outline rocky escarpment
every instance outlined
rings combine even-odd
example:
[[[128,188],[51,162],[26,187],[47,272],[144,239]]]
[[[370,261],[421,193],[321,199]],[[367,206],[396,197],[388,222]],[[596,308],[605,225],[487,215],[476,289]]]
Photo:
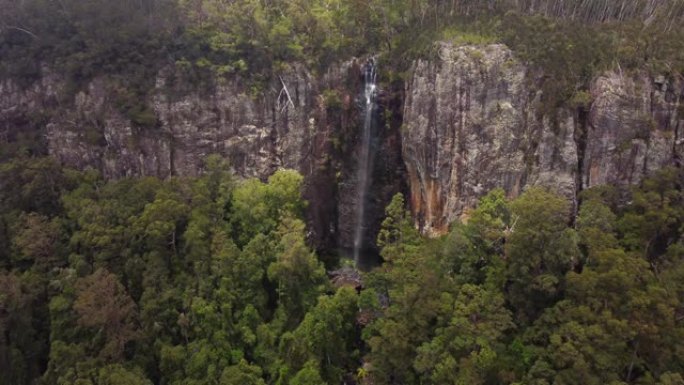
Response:
[[[118,108],[120,87],[105,77],[96,78],[72,97],[65,98],[67,82],[46,70],[42,80],[24,89],[9,81],[0,83],[0,107],[3,113],[1,118],[3,130],[10,132],[19,117],[41,114],[46,118],[40,124],[47,143],[47,152],[65,165],[81,169],[91,167],[99,169],[106,178],[146,175],[165,177],[172,175],[191,176],[201,172],[203,159],[209,154],[217,153],[225,156],[239,175],[246,176],[265,177],[280,167],[302,169],[309,153],[304,151],[315,130],[310,121],[311,113],[315,106],[315,86],[309,73],[297,66],[281,76],[282,84],[273,83],[276,92],[266,92],[260,97],[250,97],[247,87],[238,79],[224,81],[209,88],[191,87],[171,70],[162,71],[156,79],[156,85],[148,100],[139,101],[149,107],[153,120],[142,127]],[[279,92],[286,83],[290,96]]]
[[[682,110],[684,83],[682,79],[651,78],[645,74],[624,75],[610,71],[594,80],[590,89],[592,102],[588,108],[554,110],[553,115],[542,111],[543,93],[534,87],[535,74],[518,61],[510,50],[501,44],[478,47],[441,44],[437,60],[417,60],[406,88],[407,96],[404,108],[403,154],[408,172],[412,207],[418,226],[427,234],[440,234],[481,196],[492,188],[501,187],[513,198],[529,185],[547,185],[576,202],[580,189],[602,184],[626,185],[639,182],[647,174],[668,165],[678,163],[684,141],[684,117]]]
[[[147,107],[144,125],[121,109],[122,84],[106,76],[95,78],[75,94],[71,91],[69,82],[46,68],[40,80],[24,88],[10,80],[0,81],[0,144],[17,142],[25,132],[36,132],[44,143],[43,150],[66,166],[80,169],[95,168],[108,179],[132,176],[193,176],[202,173],[204,159],[211,154],[218,154],[226,158],[237,175],[264,179],[281,167],[296,169],[305,176],[305,197],[309,203],[308,215],[313,243],[320,249],[352,248],[353,219],[356,191],[356,155],[360,130],[359,109],[356,99],[363,89],[360,67],[365,61],[355,59],[333,67],[320,76],[313,76],[304,66],[296,65],[278,75],[259,92],[250,88],[254,85],[235,77],[215,81],[211,86],[195,84],[172,67],[161,71],[146,99],[137,101]],[[372,243],[386,205],[403,178],[379,168],[376,176],[366,243]],[[398,129],[381,128],[375,138],[381,165],[386,169],[403,170]]]
[[[667,165],[681,165],[681,157],[684,152],[684,84],[683,78],[671,79],[660,76],[654,78],[642,73],[631,76],[626,76],[611,71],[596,79],[592,84],[591,93],[594,100],[590,110],[587,133],[587,145],[582,165],[582,187],[589,187],[602,184],[626,185],[637,183],[645,176]]]
[[[395,192],[408,190],[417,225],[427,234],[438,235],[488,191],[501,186],[512,198],[531,185],[550,186],[576,203],[579,190],[602,184],[628,185],[665,166],[678,163],[684,150],[684,79],[672,77],[652,77],[644,73],[607,72],[593,80],[587,94],[590,103],[579,108],[543,109],[546,97],[535,83],[543,74],[525,67],[505,45],[458,46],[442,43],[436,59],[415,61],[405,84],[381,84],[371,146],[373,162],[364,245],[371,247],[387,203]],[[75,94],[67,92],[70,84],[46,69],[41,80],[25,88],[10,81],[0,81],[0,144],[17,142],[35,127],[48,153],[69,167],[99,169],[105,177],[196,175],[202,172],[203,161],[208,154],[219,154],[228,159],[238,176],[265,178],[279,168],[295,168],[304,174],[312,242],[321,249],[352,248],[358,194],[356,186],[362,109],[358,101],[362,89],[361,60],[354,60],[330,68],[323,74],[315,76],[303,66],[295,65],[277,76],[258,93],[238,78],[225,79],[207,87],[196,86],[171,68],[160,72],[146,101],[150,115],[143,126],[119,107],[120,85],[106,77],[96,78]]]

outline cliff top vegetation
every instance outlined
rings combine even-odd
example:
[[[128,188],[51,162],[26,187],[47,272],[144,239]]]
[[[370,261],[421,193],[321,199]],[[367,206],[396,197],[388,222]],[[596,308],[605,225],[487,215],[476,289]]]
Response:
[[[621,1],[578,0],[568,1],[457,0],[440,1],[375,0],[367,1],[313,0],[239,1],[199,0],[82,1],[74,0],[3,0],[0,6],[3,11],[0,21],[0,75],[29,81],[40,76],[44,65],[57,69],[78,85],[99,74],[120,75],[142,90],[159,68],[173,63],[198,75],[240,75],[258,82],[294,62],[304,62],[314,69],[323,69],[332,62],[370,53],[385,53],[394,67],[404,65],[431,46],[433,41],[459,33],[487,36],[510,45],[524,57],[547,67],[548,51],[537,52],[550,44],[558,60],[567,61],[585,49],[585,55],[594,65],[651,66],[656,70],[682,71],[682,25],[684,21],[684,5],[679,0]],[[593,48],[606,52],[609,60],[593,54]]]

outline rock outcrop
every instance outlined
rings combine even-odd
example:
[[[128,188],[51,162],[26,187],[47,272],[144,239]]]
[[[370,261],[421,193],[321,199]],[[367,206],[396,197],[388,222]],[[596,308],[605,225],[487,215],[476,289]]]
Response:
[[[408,173],[412,208],[418,225],[424,233],[435,235],[444,233],[453,221],[490,189],[501,186],[511,198],[517,196],[529,185],[544,185],[552,188],[576,202],[577,193],[583,188],[606,183],[621,185],[637,183],[647,174],[678,161],[682,150],[684,122],[681,106],[684,102],[684,81],[680,79],[651,78],[643,74],[623,76],[610,71],[594,80],[591,89],[592,105],[587,109],[557,109],[551,116],[539,107],[545,95],[534,87],[536,75],[522,64],[507,47],[502,45],[474,46],[454,46],[441,43],[436,60],[420,60],[414,63],[410,79],[406,86],[407,97],[404,108],[403,155]]]
[[[352,248],[354,221],[353,215],[356,195],[357,149],[361,122],[357,98],[363,89],[360,67],[365,60],[355,59],[327,69],[327,73],[314,77],[304,66],[294,65],[276,77],[259,92],[250,90],[250,84],[237,78],[219,80],[210,85],[196,85],[173,68],[162,70],[145,100],[136,100],[146,107],[147,121],[144,127],[122,109],[120,103],[121,84],[107,77],[97,77],[76,93],[70,92],[68,82],[46,68],[40,80],[24,88],[10,80],[0,81],[0,143],[14,141],[24,132],[37,131],[44,142],[44,151],[66,166],[78,169],[93,168],[99,170],[106,179],[114,179],[131,176],[195,176],[202,172],[204,159],[210,154],[218,154],[227,159],[237,175],[264,179],[280,168],[296,169],[305,176],[305,197],[309,202],[308,216],[313,244],[322,249]],[[394,170],[403,170],[400,140],[396,123],[393,129],[380,125],[374,138],[378,161],[374,178],[366,244],[372,245],[386,205],[393,194],[398,191],[403,175],[397,176]]]
[[[679,164],[684,153],[684,85],[684,79],[667,79],[661,76],[655,78],[642,74],[631,76],[623,76],[615,72],[610,72],[596,79],[592,84],[591,93],[594,100],[590,111],[587,131],[586,148],[582,166],[582,183],[585,188],[603,184],[624,185],[638,183],[643,177],[671,164]]]
[[[664,166],[680,163],[684,148],[684,79],[648,76],[644,73],[607,72],[593,81],[589,90],[591,104],[577,109],[557,109],[552,113],[542,107],[545,96],[536,84],[542,74],[523,65],[505,45],[455,46],[441,42],[435,59],[415,61],[405,84],[381,84],[371,147],[374,158],[364,244],[372,248],[386,206],[394,192],[408,191],[417,226],[427,235],[438,235],[488,191],[500,186],[513,198],[530,185],[548,185],[575,202],[580,190],[600,184],[630,185]],[[91,167],[100,170],[106,178],[147,175],[163,177],[201,174],[204,158],[211,153],[224,156],[239,176],[265,178],[279,168],[297,168],[305,177],[305,197],[309,202],[308,216],[314,244],[323,249],[350,248],[353,242],[358,152],[362,109],[357,101],[363,88],[360,67],[364,60],[351,60],[315,77],[302,65],[294,65],[272,80],[261,92],[254,92],[238,78],[220,80],[210,87],[195,86],[172,68],[160,72],[146,101],[148,116],[144,126],[122,111],[119,102],[120,85],[105,77],[96,78],[77,93],[68,93],[68,82],[46,69],[41,80],[23,88],[11,81],[0,81],[0,142],[11,143],[36,128],[46,152],[68,166],[81,169]]]
[[[247,177],[266,177],[280,167],[301,169],[306,157],[308,142],[314,130],[310,118],[314,103],[315,90],[310,74],[296,65],[291,71],[281,76],[282,82],[270,85],[278,88],[259,97],[250,96],[246,87],[237,79],[216,84],[210,90],[188,87],[182,79],[173,81],[176,74],[169,70],[160,72],[150,98],[139,102],[147,105],[155,120],[144,127],[136,124],[117,107],[117,86],[104,77],[93,79],[85,89],[75,94],[72,100],[63,100],[66,83],[54,75],[47,75],[28,89],[22,89],[9,82],[4,82],[0,90],[3,118],[10,113],[31,115],[41,111],[49,115],[44,125],[48,153],[67,166],[78,168],[95,167],[107,178],[141,175],[153,175],[163,177],[173,175],[192,176],[201,172],[203,159],[209,154],[216,153],[226,156],[238,174]],[[288,93],[277,91],[287,85]]]

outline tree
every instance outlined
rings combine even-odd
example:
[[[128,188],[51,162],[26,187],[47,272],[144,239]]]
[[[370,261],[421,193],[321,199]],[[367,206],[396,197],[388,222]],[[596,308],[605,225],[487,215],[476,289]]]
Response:
[[[0,207],[5,213],[15,210],[37,213],[48,216],[57,214],[61,211],[60,194],[63,188],[67,187],[67,183],[59,165],[52,158],[19,158],[8,162],[0,164]]]
[[[323,265],[306,245],[304,233],[305,226],[303,222],[297,219],[285,217],[279,227],[277,235],[279,239],[276,249],[276,260],[268,268],[268,279],[276,284],[279,305],[285,313],[288,325],[296,325],[302,320],[307,310],[315,304],[318,297],[326,288],[327,279]]]
[[[308,361],[304,366],[288,383],[288,385],[325,385],[327,384],[321,377],[315,361]]]
[[[48,272],[51,268],[59,266],[62,262],[62,258],[59,254],[59,250],[61,238],[61,230],[57,221],[51,221],[47,218],[39,214],[31,213],[22,216],[22,225],[13,240],[14,247],[17,249],[20,259],[24,259],[33,263],[41,272]]]
[[[98,377],[96,385],[152,385],[153,383],[143,375],[141,370],[137,368],[130,370],[119,364],[112,364],[98,370]]]
[[[245,360],[243,359],[236,365],[231,366],[223,370],[219,384],[222,385],[264,385],[266,384],[262,378],[262,370],[258,367],[250,364]]]
[[[252,239],[244,248],[235,262],[231,264],[231,285],[240,287],[230,290],[239,293],[236,299],[241,307],[251,304],[258,310],[262,317],[266,318],[269,314],[267,302],[272,293],[268,288],[264,286],[267,276],[267,271],[270,265],[276,261],[276,252],[273,240],[263,235],[259,234]]]
[[[418,371],[425,374],[432,384],[480,384],[489,383],[496,375],[497,351],[503,351],[503,334],[513,327],[511,314],[504,306],[504,298],[500,293],[490,292],[479,286],[466,284],[462,286],[451,307],[446,324],[437,328],[435,338],[420,347],[414,364]]]
[[[280,350],[290,371],[297,371],[305,367],[308,362],[318,362],[319,373],[326,383],[336,383],[347,372],[353,371],[356,361],[353,354],[355,345],[359,337],[356,332],[356,317],[358,309],[358,296],[353,288],[343,287],[338,290],[333,297],[323,296],[319,297],[317,305],[308,311],[304,319],[291,334],[286,334],[282,337]]]
[[[586,258],[585,264],[591,264],[594,256],[599,252],[608,249],[617,248],[617,238],[614,229],[617,221],[617,217],[607,205],[602,200],[589,198],[584,200],[581,205],[577,219],[577,225],[579,240],[579,245],[585,250]]]
[[[387,305],[373,322],[364,329],[363,337],[370,349],[364,360],[370,364],[368,372],[374,383],[382,384],[403,383],[413,383],[417,381],[417,374],[412,366],[416,356],[418,347],[429,340],[433,332],[433,325],[445,310],[443,303],[450,301],[453,282],[447,277],[437,256],[426,251],[427,247],[422,247],[407,255],[401,255],[392,259],[392,263],[386,264],[369,274],[364,281],[366,286],[375,290]]]
[[[641,186],[633,191],[632,199],[620,221],[618,227],[623,236],[621,242],[627,250],[636,252],[649,261],[657,275],[660,270],[668,265],[668,261],[661,258],[666,253],[669,246],[678,242],[682,237],[684,226],[684,190],[681,182],[684,178],[684,173],[683,169],[667,168],[659,172],[651,178],[644,180]]]
[[[47,353],[47,348],[41,340],[42,336],[41,330],[36,330],[37,322],[35,300],[35,294],[31,292],[21,277],[13,273],[7,273],[0,271],[0,370],[3,374],[0,378],[0,384],[13,385],[30,384],[32,380],[40,374],[40,364],[36,358],[44,359]]]
[[[472,211],[467,223],[474,233],[471,237],[482,242],[481,246],[487,254],[501,254],[503,251],[503,243],[506,232],[511,225],[511,214],[508,202],[505,197],[505,191],[502,189],[494,189],[481,198],[476,209]]]
[[[577,241],[575,231],[566,227],[570,216],[570,206],[566,199],[541,188],[532,187],[511,203],[512,222],[510,234],[506,241],[507,279],[508,300],[516,310],[520,321],[524,322],[532,320],[545,308],[554,303],[561,295],[565,273],[578,261]]]
[[[419,243],[419,234],[413,225],[411,215],[405,208],[405,204],[403,196],[400,192],[393,196],[391,201],[385,209],[385,218],[382,223],[377,239],[377,245],[381,251],[381,255],[385,260],[389,262],[406,252],[411,253]]]
[[[259,233],[266,235],[277,228],[282,219],[288,216],[301,219],[305,205],[301,198],[301,185],[303,178],[300,174],[293,170],[279,170],[270,177],[267,185],[255,179],[248,179],[235,188],[233,195],[231,220],[233,224],[236,237],[238,241],[238,245],[243,246]]]
[[[567,275],[566,299],[549,308],[527,333],[527,339],[539,347],[539,354],[528,375],[528,380],[544,380],[549,382],[599,384],[621,381],[630,382],[652,370],[654,376],[671,365],[678,349],[668,341],[680,333],[674,326],[674,311],[672,299],[660,285],[645,260],[625,252],[619,246],[613,230],[615,216],[601,200],[593,195],[583,202],[577,222],[581,241],[587,251],[588,260],[581,272],[570,271]]]
[[[470,212],[466,224],[458,223],[453,225],[451,230],[442,244],[441,250],[444,267],[458,282],[480,284],[491,281],[488,283],[497,287],[502,287],[501,279],[504,261],[502,257],[506,235],[510,225],[511,217],[509,206],[502,189],[495,189],[480,199],[478,207]]]
[[[157,250],[174,256],[178,256],[178,245],[181,232],[187,219],[189,208],[182,199],[174,194],[165,194],[162,189],[154,201],[145,205],[145,208],[134,224],[137,233],[142,234],[146,242],[149,250]]]
[[[78,315],[78,325],[83,326],[101,331],[105,336],[104,345],[95,351],[99,351],[99,356],[108,361],[117,362],[123,358],[124,348],[127,343],[138,338],[139,334],[136,324],[137,312],[136,305],[128,295],[125,289],[114,275],[103,269],[98,269],[92,275],[79,279],[76,284],[76,297],[73,307]]]
[[[151,218],[155,215],[169,217],[172,213],[167,214],[150,212],[145,223],[138,218],[147,205],[155,201],[157,194],[165,198],[170,194],[163,192],[162,183],[158,178],[144,178],[139,180],[125,179],[104,184],[102,181],[85,179],[82,184],[62,198],[68,220],[67,225],[72,229],[69,245],[70,250],[81,258],[90,273],[100,266],[120,274],[125,264],[122,260],[126,259],[135,251],[133,247],[139,237],[144,239],[142,232],[146,230],[147,224],[158,218]]]
[[[229,227],[225,221],[230,209],[233,181],[227,163],[217,155],[210,155],[205,162],[206,172],[192,184],[192,201],[188,224],[183,236],[185,242],[186,256],[193,264],[199,283],[207,278],[210,269],[212,250],[212,238],[223,235]]]

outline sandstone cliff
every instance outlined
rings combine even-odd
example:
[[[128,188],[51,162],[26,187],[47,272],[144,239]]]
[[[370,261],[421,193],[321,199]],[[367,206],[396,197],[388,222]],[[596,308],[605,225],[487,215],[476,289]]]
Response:
[[[390,197],[398,191],[408,192],[417,224],[427,235],[441,234],[488,190],[500,186],[513,198],[530,185],[548,185],[576,202],[579,190],[601,184],[629,185],[639,182],[644,176],[664,166],[678,163],[684,150],[684,80],[680,78],[651,77],[644,73],[608,72],[596,78],[590,87],[591,105],[578,109],[558,109],[551,114],[540,107],[546,97],[535,84],[541,74],[524,66],[505,45],[458,46],[442,43],[437,58],[415,62],[404,85],[382,84],[372,142],[373,163],[368,208],[365,244],[371,246]],[[96,78],[78,92],[69,94],[67,81],[45,69],[43,79],[25,88],[10,81],[0,81],[0,141],[10,142],[37,126],[48,153],[67,166],[78,168],[94,167],[109,179],[148,174],[163,177],[200,174],[204,157],[215,152],[227,158],[239,176],[264,178],[279,168],[295,168],[304,174],[312,241],[321,249],[349,248],[353,241],[357,159],[362,110],[358,101],[362,88],[360,70],[363,60],[350,60],[316,76],[299,64],[273,78],[263,91],[255,93],[239,78],[220,81],[209,87],[196,86],[170,68],[160,73],[146,101],[155,122],[142,128],[117,108],[117,85],[105,77]]]
[[[503,187],[510,197],[517,196],[528,185],[546,185],[575,201],[581,188],[608,183],[622,185],[637,183],[647,174],[668,165],[678,162],[684,142],[684,115],[680,106],[684,101],[684,83],[682,79],[652,78],[642,73],[625,75],[610,71],[594,80],[591,87],[591,105],[582,109],[559,109],[551,115],[540,108],[544,95],[534,87],[536,74],[527,68],[503,44],[481,47],[440,44],[438,59],[417,61],[413,66],[411,78],[406,85],[407,96],[404,108],[403,155],[407,167],[412,207],[418,226],[427,234],[441,234],[466,209],[473,206],[479,197],[492,188]]]
[[[164,178],[172,176],[193,176],[202,172],[203,160],[210,154],[218,154],[227,159],[237,175],[264,179],[281,167],[296,169],[305,176],[305,197],[309,203],[310,239],[321,249],[351,248],[353,242],[354,212],[356,192],[357,144],[360,133],[359,105],[356,100],[363,87],[360,69],[364,59],[354,59],[331,68],[325,73],[315,77],[302,65],[292,65],[290,69],[278,75],[261,91],[253,92],[247,83],[237,78],[219,80],[211,85],[195,85],[172,67],[158,74],[153,88],[144,102],[155,121],[143,127],[120,110],[117,98],[121,85],[107,77],[97,77],[76,93],[70,92],[68,82],[45,68],[41,80],[23,88],[11,80],[0,81],[0,143],[14,141],[25,132],[37,131],[44,142],[44,151],[66,166],[78,169],[93,168],[99,170],[106,179],[150,175]],[[386,205],[393,194],[401,188],[403,167],[398,129],[384,128],[384,123],[375,128],[374,153],[378,160],[371,187],[375,192],[368,207],[371,213],[365,244],[372,245]]]
[[[43,125],[48,153],[67,166],[78,168],[93,167],[101,171],[106,178],[116,178],[139,175],[154,175],[162,177],[173,175],[196,175],[201,171],[202,161],[208,154],[217,153],[227,156],[238,175],[264,177],[281,167],[300,169],[305,160],[307,143],[314,131],[309,118],[314,105],[314,85],[308,72],[297,66],[281,77],[289,90],[290,98],[278,92],[283,85],[274,82],[275,92],[264,93],[262,97],[252,97],[238,79],[219,83],[209,90],[189,87],[171,71],[164,71],[157,76],[155,88],[146,102],[154,113],[157,123],[143,127],[136,125],[116,107],[117,86],[104,77],[95,79],[71,98],[63,100],[67,83],[54,74],[46,73],[42,80],[24,90],[8,80],[0,85],[0,106],[5,130],[11,130],[9,116],[29,116],[42,112],[48,116]]]

